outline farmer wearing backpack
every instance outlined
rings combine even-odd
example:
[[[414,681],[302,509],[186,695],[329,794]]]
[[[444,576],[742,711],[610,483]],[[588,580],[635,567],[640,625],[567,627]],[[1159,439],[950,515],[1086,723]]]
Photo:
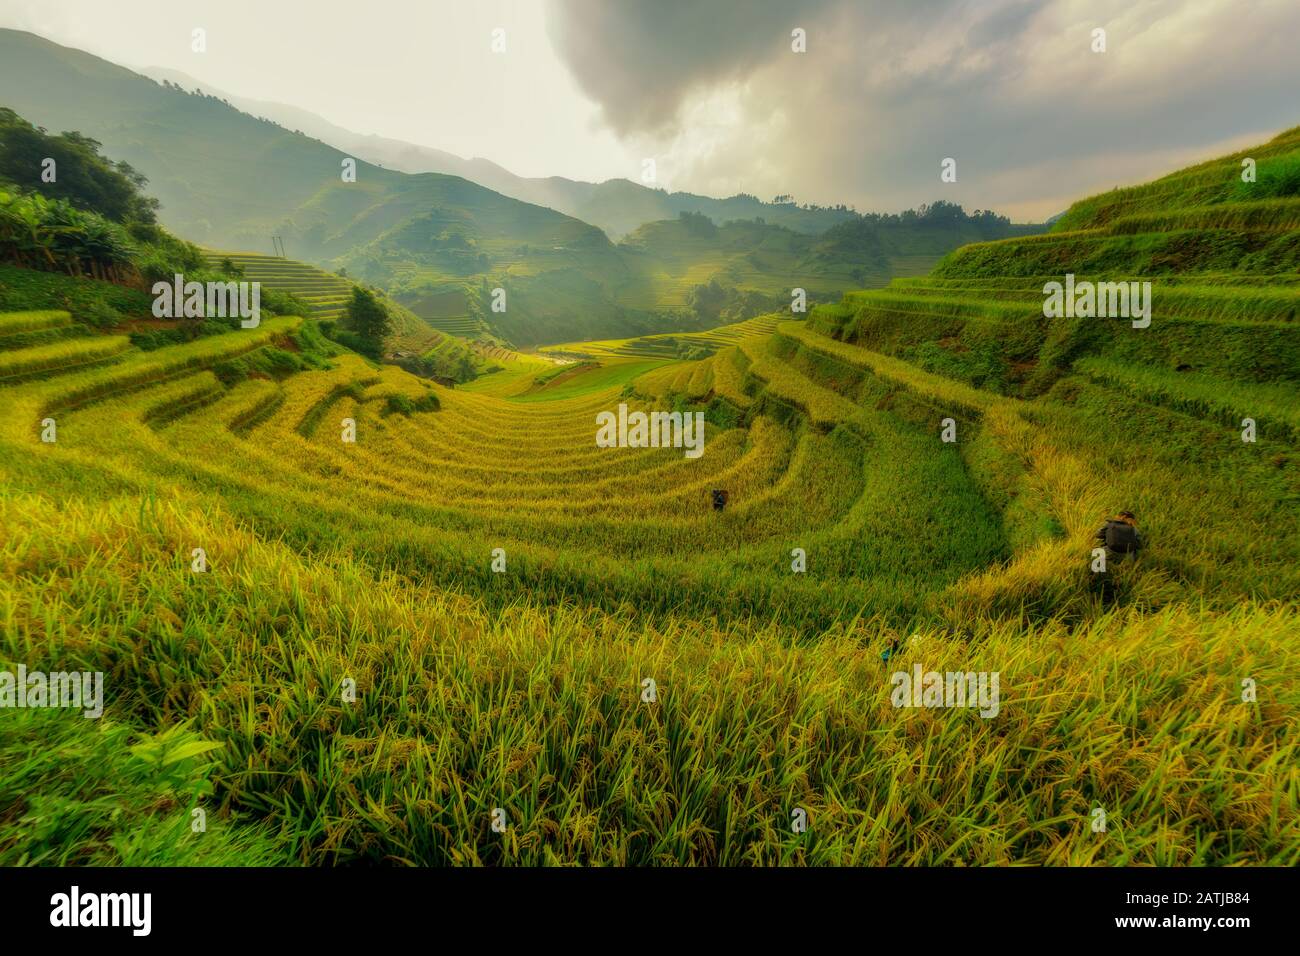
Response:
[[[1105,570],[1098,573],[1103,601],[1108,602],[1114,599],[1116,593],[1111,571],[1112,564],[1117,564],[1132,556],[1136,556],[1143,546],[1141,537],[1136,527],[1134,513],[1127,511],[1123,511],[1105,523],[1094,536],[1105,548]]]

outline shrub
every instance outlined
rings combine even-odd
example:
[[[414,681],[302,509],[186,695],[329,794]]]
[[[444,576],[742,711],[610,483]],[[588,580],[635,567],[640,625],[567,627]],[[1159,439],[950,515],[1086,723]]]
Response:
[[[141,290],[83,277],[72,277],[58,273],[38,271],[0,263],[0,311],[22,311],[52,309],[69,311],[77,318],[98,303],[108,304],[123,316],[149,316],[152,298]]]
[[[356,333],[335,327],[330,335],[334,341],[354,351],[372,358],[379,358],[369,350],[369,345]]]
[[[121,324],[123,317],[121,313],[109,303],[101,299],[93,299],[78,312],[78,318],[99,329],[104,330],[113,328]]]
[[[434,393],[430,392],[416,399],[400,394],[389,395],[386,400],[385,407],[386,414],[401,414],[407,417],[416,412],[425,412],[436,411],[440,409],[440,402]]]
[[[290,292],[272,288],[262,285],[260,291],[261,308],[266,312],[272,315],[293,315],[305,317],[312,315],[312,307],[309,303]]]
[[[348,331],[353,334],[358,345],[350,347],[374,358],[382,357],[386,340],[392,334],[392,319],[386,306],[369,290],[356,285],[352,291],[352,297],[344,314],[343,324]]]

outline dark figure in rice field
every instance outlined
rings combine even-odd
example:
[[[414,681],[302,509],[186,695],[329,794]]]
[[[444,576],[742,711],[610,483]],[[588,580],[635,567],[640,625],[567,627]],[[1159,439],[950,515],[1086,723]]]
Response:
[[[1117,596],[1117,589],[1113,576],[1113,566],[1137,555],[1143,546],[1142,538],[1137,528],[1134,514],[1129,511],[1122,511],[1103,525],[1093,536],[1105,550],[1105,570],[1094,572],[1095,584],[1100,591],[1104,603],[1113,603]]]

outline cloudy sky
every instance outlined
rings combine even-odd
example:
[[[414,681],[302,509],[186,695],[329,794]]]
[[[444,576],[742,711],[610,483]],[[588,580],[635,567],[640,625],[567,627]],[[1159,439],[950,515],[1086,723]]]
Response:
[[[128,66],[174,68],[232,94],[299,105],[348,128],[496,161],[523,176],[562,175],[578,179],[639,178],[643,158],[655,157],[660,185],[717,195],[791,193],[800,200],[893,211],[940,197],[1033,220],[1061,211],[1078,196],[1143,179],[1263,139],[1300,122],[1300,2],[1296,0],[414,0],[215,0],[0,0],[0,26],[26,29]],[[957,183],[940,183],[941,161],[957,160]],[[193,28],[207,30],[207,52],[191,51]],[[505,52],[492,52],[493,29],[505,30]],[[806,34],[806,53],[791,50],[796,28]],[[1106,52],[1093,52],[1096,28],[1106,30]]]

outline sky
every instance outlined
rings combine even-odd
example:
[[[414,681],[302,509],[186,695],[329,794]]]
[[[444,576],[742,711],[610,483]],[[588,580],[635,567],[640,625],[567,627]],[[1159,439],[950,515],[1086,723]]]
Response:
[[[492,160],[521,175],[640,179],[644,159],[654,158],[658,186],[722,196],[741,192],[887,212],[942,198],[1031,222],[1062,211],[1077,197],[1146,179],[1266,139],[1300,122],[1300,0],[421,0],[278,0],[56,0],[0,0],[0,26],[24,29],[130,67],[177,69],[230,94],[297,105],[350,129]],[[940,181],[943,160],[955,159],[956,182]],[[193,29],[206,30],[207,51],[192,50]],[[497,29],[504,31],[504,50],[492,50]],[[1105,30],[1105,51],[1097,51],[1097,29]],[[802,31],[804,50],[796,53],[795,30]]]

